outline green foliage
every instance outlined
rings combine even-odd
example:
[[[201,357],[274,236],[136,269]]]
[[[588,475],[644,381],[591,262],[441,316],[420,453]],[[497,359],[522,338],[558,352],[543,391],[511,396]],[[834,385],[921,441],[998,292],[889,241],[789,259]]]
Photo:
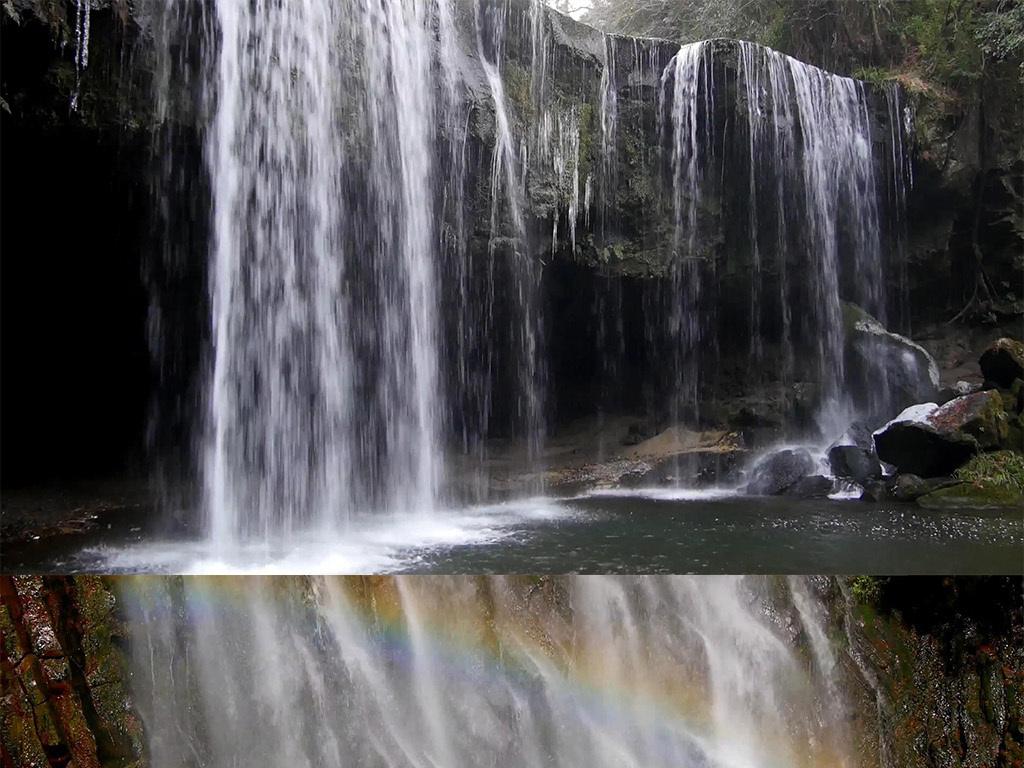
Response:
[[[4,13],[4,18],[9,19],[15,23],[20,25],[21,21],[20,15],[14,7],[11,0],[4,0],[2,6]]]
[[[965,465],[956,470],[954,477],[960,481],[986,487],[997,487],[1024,493],[1024,454],[1008,450],[976,455]]]
[[[594,0],[593,9],[583,19],[610,32],[669,38],[685,42],[720,36],[754,40],[821,67],[875,82],[893,79],[897,73],[913,74],[938,90],[948,86],[973,99],[977,83],[988,76],[990,61],[1016,61],[1024,52],[1024,2],[1013,0],[800,0]]]
[[[851,583],[851,591],[856,601],[862,605],[872,605],[876,603],[880,595],[883,579],[879,577],[869,576],[855,576]]]
[[[881,85],[892,80],[896,79],[896,75],[890,70],[879,67],[863,67],[856,70],[852,73],[852,77],[877,85]]]
[[[975,36],[983,53],[999,61],[1020,57],[1024,54],[1024,4],[1019,0],[1015,2],[1003,1],[996,10],[986,12],[980,18],[975,32]],[[1018,67],[1024,72],[1024,57]]]

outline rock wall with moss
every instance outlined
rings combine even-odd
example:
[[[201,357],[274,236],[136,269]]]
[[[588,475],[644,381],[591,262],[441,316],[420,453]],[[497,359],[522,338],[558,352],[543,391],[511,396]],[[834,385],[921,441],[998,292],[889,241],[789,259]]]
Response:
[[[876,695],[880,737],[888,765],[910,768],[948,768],[1020,765],[1024,757],[1024,629],[1022,622],[1022,580],[1018,577],[858,577],[848,586],[850,651],[863,666]]]
[[[133,709],[130,680],[122,648],[127,631],[106,580],[98,577],[81,578],[65,577],[5,576],[0,579],[0,625],[3,637],[2,674],[3,766],[65,766],[79,768],[141,768],[147,764],[142,724]]]

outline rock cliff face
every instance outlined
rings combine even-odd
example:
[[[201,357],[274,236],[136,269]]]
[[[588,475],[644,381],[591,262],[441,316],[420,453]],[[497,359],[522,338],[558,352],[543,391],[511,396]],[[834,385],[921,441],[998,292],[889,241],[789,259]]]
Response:
[[[141,724],[133,709],[128,673],[122,650],[127,628],[105,579],[93,578],[3,576],[0,585],[3,656],[0,662],[3,680],[3,766],[75,766],[79,768],[140,768],[147,764]]]
[[[910,577],[880,580],[880,589],[871,600],[849,600],[850,653],[861,664],[878,700],[879,735],[886,764],[896,766],[1013,766],[1024,758],[1022,695],[1024,676],[1021,612],[1021,583],[1019,578],[975,577],[962,578]]]
[[[1010,295],[1021,280],[1019,234],[1004,210],[1019,191],[1020,153],[985,150],[987,136],[1010,120],[1002,113],[956,124],[930,101],[904,89],[834,78],[750,44],[718,39],[682,54],[676,43],[605,35],[530,0],[462,0],[452,5],[458,48],[436,66],[454,71],[461,91],[457,108],[439,91],[435,159],[444,188],[435,190],[443,335],[461,345],[446,363],[447,393],[486,404],[452,406],[473,425],[453,418],[452,431],[514,434],[515,358],[527,355],[492,348],[515,343],[483,328],[520,328],[511,265],[527,263],[539,295],[529,308],[535,333],[548,424],[601,412],[642,413],[659,427],[682,421],[703,426],[737,427],[743,417],[773,429],[814,430],[818,407],[844,386],[856,388],[858,371],[843,371],[841,299],[856,303],[892,330],[902,332],[959,309],[974,261],[973,242],[984,252],[993,318],[1017,318]],[[15,318],[44,305],[45,317],[31,334],[4,330],[10,362],[4,396],[29,404],[4,432],[23,463],[8,470],[27,477],[47,463],[117,465],[137,453],[154,399],[161,415],[147,436],[159,444],[186,445],[199,405],[198,385],[208,330],[207,264],[210,200],[195,79],[213,18],[183,10],[179,37],[167,36],[161,2],[54,4],[24,0],[3,11],[5,196],[6,250],[28,237],[49,259],[19,260],[5,285],[4,317]],[[62,358],[40,351],[62,336],[86,365],[106,372],[65,392]],[[458,366],[479,357],[497,361],[486,398],[461,381]],[[346,140],[352,196],[365,182],[358,127]],[[169,74],[155,51],[166,44],[181,65]],[[46,435],[56,429],[75,436],[58,453]],[[77,257],[98,244],[102,260]],[[84,414],[105,413],[104,430]],[[98,446],[85,435],[111,435]]]

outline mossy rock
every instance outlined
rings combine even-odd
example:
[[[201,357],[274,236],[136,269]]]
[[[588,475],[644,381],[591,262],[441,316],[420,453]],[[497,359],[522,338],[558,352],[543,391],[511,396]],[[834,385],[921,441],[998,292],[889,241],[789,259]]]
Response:
[[[1005,337],[994,341],[982,354],[979,360],[981,370],[986,379],[1001,387],[1010,388],[1017,379],[1024,379],[1024,343]]]
[[[917,503],[923,508],[937,510],[967,508],[1024,508],[1024,494],[1011,488],[970,483],[961,483],[934,491],[918,499]]]

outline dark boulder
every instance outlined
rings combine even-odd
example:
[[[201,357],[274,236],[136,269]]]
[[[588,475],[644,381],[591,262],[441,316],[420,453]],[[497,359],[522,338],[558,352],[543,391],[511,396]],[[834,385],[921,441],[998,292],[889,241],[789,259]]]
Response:
[[[997,340],[982,353],[979,362],[983,376],[989,381],[1002,388],[1011,388],[1015,379],[1024,379],[1024,343],[1003,337]]]
[[[811,474],[816,468],[814,460],[806,449],[784,449],[768,454],[755,464],[751,472],[751,479],[746,488],[747,493],[753,495],[778,495],[797,483],[801,479]]]
[[[858,421],[851,424],[847,427],[843,435],[832,443],[829,448],[830,451],[834,448],[842,446],[854,446],[862,449],[872,455],[874,450],[872,429],[863,422]]]
[[[1003,446],[1009,439],[1008,419],[998,392],[990,390],[958,398],[940,407],[933,403],[919,404],[906,409],[896,418],[874,434],[876,453],[880,460],[896,465],[902,473],[909,473],[925,477],[948,475],[968,460],[977,450],[990,450]]]
[[[868,451],[855,445],[833,446],[829,451],[828,458],[833,473],[836,477],[852,479],[861,484],[870,479],[880,479],[882,475],[882,467],[878,460]]]
[[[942,487],[949,485],[953,482],[947,478],[932,478],[926,479],[910,473],[898,476],[892,490],[892,496],[899,501],[911,502]]]
[[[800,479],[783,491],[783,495],[802,499],[827,498],[835,489],[835,480],[819,475],[811,475]]]
[[[860,498],[862,501],[875,502],[881,502],[890,501],[894,499],[892,479],[868,479],[863,485],[863,491]]]

